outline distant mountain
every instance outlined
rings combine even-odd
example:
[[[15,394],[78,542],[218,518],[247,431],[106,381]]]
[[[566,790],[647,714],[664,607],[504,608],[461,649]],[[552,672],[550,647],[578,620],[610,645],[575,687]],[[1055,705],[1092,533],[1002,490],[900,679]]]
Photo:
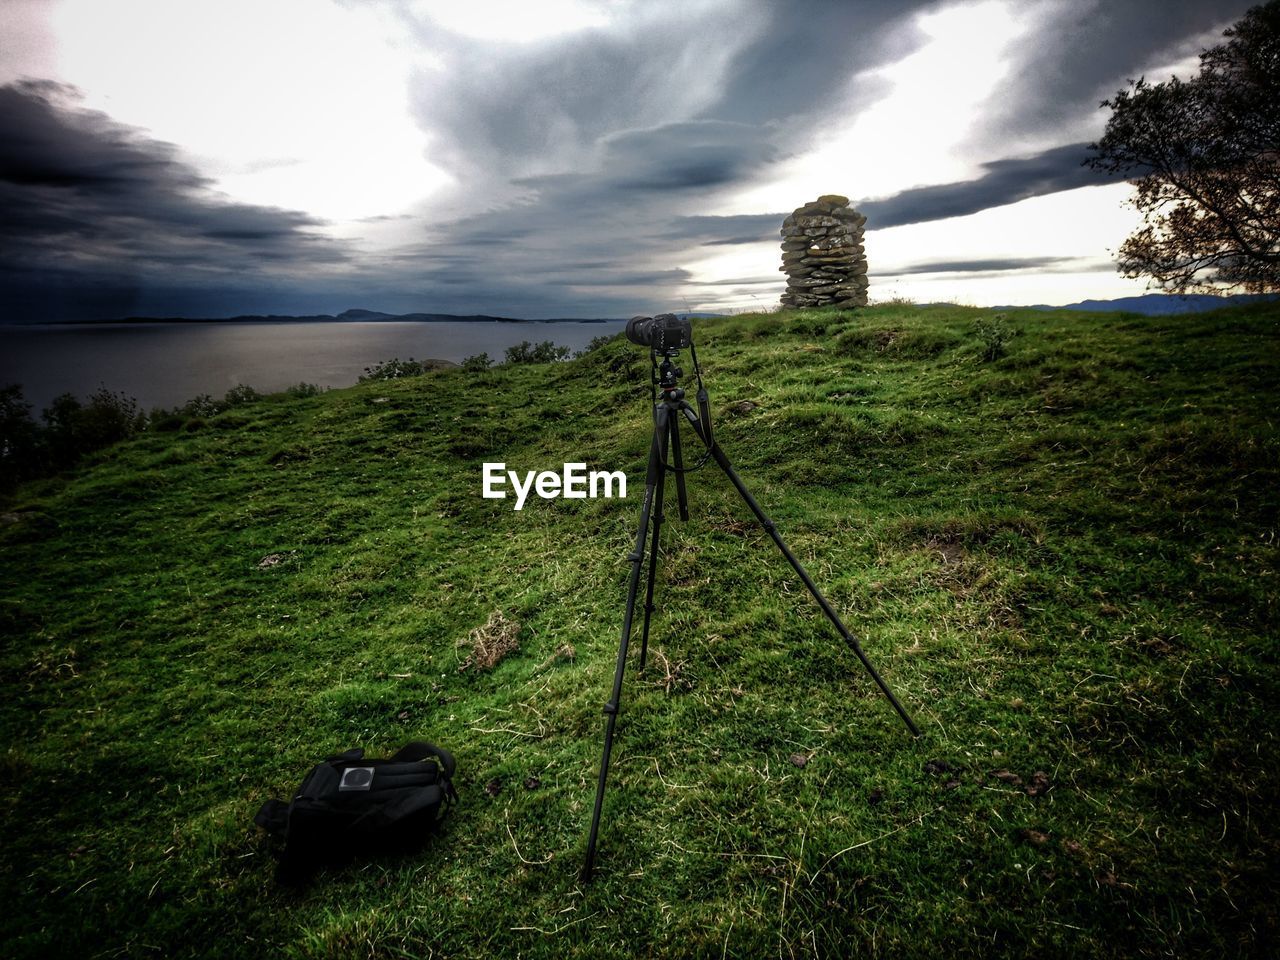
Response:
[[[301,316],[279,315],[242,315],[226,318],[148,317],[137,316],[89,321],[100,323],[203,323],[216,322],[239,323],[268,322],[272,323],[299,322],[476,322],[540,323],[551,322],[603,323],[616,321],[620,318],[549,318],[533,320],[518,318],[483,315],[459,315],[428,313],[388,314],[383,312],[354,308],[335,315],[311,315]]]
[[[349,309],[333,318],[339,321],[401,321],[424,322],[461,321],[486,322],[525,322],[519,318],[502,317],[483,315],[457,315],[426,313],[412,313],[396,315],[361,309]]]
[[[1110,300],[1087,300],[1060,306],[1037,304],[1022,309],[1055,310],[1060,309],[1099,312],[1134,312],[1146,315],[1163,315],[1204,312],[1261,301],[1274,300],[1280,295],[1270,294],[1201,295],[1147,294]],[[1015,309],[1002,307],[992,309]]]

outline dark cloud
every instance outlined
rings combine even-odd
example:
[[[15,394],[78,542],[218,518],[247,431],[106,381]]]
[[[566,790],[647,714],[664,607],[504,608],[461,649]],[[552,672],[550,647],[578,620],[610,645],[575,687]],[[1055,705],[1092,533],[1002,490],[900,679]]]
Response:
[[[1093,113],[1099,130],[1106,117],[1097,110],[1099,101],[1111,95],[1128,80],[1165,65],[1170,55],[1199,53],[1198,37],[1227,26],[1256,4],[1253,0],[1160,0],[1091,0],[1060,4],[1031,38],[1017,46],[1014,64],[1002,88],[974,129],[977,136],[991,139],[1011,134],[1054,133]]]
[[[854,74],[865,73],[909,55],[923,42],[923,35],[911,25],[911,17],[920,10],[939,5],[935,0],[860,0],[856,3],[834,3],[829,0],[794,0],[768,5],[769,27],[734,57],[721,96],[703,111],[703,117],[759,124],[780,121],[818,134],[822,127],[802,122],[810,116],[826,114],[831,104],[847,95],[860,83]],[[878,89],[863,80],[860,92],[871,101]]]
[[[787,213],[767,213],[761,214],[722,216],[676,216],[671,222],[664,238],[674,241],[699,242],[705,246],[752,243],[776,238],[782,221]]]
[[[993,161],[983,164],[984,175],[974,180],[916,188],[882,199],[861,202],[857,206],[867,217],[867,230],[963,216],[1030,198],[1085,186],[1114,182],[1112,178],[1082,165],[1088,154],[1088,144],[1078,143],[1053,148],[1028,157]]]
[[[717,88],[717,63],[745,32],[762,30],[769,15],[728,7],[667,8],[660,17],[618,10],[619,16],[631,19],[626,30],[587,30],[547,43],[498,45],[447,33],[434,23],[423,20],[406,0],[389,4],[402,14],[402,23],[425,45],[438,51],[444,66],[422,71],[412,86],[413,108],[423,128],[432,138],[432,158],[469,186],[504,183],[521,178],[588,169],[605,137],[629,130],[641,130],[691,115]]]
[[[527,192],[519,203],[471,214],[443,226],[439,240],[397,252],[393,268],[398,274],[391,286],[423,289],[435,309],[537,317],[550,315],[621,316],[683,304],[664,301],[691,279],[683,265],[690,239],[723,237],[725,229],[754,229],[765,217],[684,217],[691,204],[709,202],[712,191],[727,184],[748,181],[776,159],[776,148],[760,139],[756,128],[748,124],[710,120],[660,125],[601,138],[597,168],[589,173],[523,177],[517,184]],[[775,235],[781,218],[767,218]]]
[[[628,131],[604,139],[605,169],[600,184],[615,193],[705,189],[741,182],[765,165],[779,159],[779,150],[760,135],[760,130],[752,125],[720,121],[700,121],[668,124],[648,130]]]
[[[406,0],[387,0],[410,32],[439,55],[437,63],[416,76],[411,87],[414,113],[431,140],[431,159],[451,172],[458,183],[451,210],[463,215],[525,203],[545,204],[548,193],[561,194],[554,177],[588,178],[611,189],[610,205],[626,211],[647,207],[658,194],[684,194],[678,216],[710,204],[714,194],[755,181],[821,136],[834,104],[848,98],[863,76],[909,52],[922,40],[909,15],[930,3],[882,0],[845,4],[811,0],[784,5],[755,0],[726,3],[614,6],[611,27],[582,31],[547,42],[497,45],[446,33]],[[860,102],[871,104],[883,91],[868,90]]]
[[[53,84],[27,82],[0,88],[0,208],[0,283],[6,320],[62,319],[131,313],[146,305],[179,314],[197,306],[187,291],[204,298],[211,290],[236,289],[262,299],[264,291],[286,285],[281,269],[340,264],[347,258],[340,246],[314,233],[320,222],[299,212],[227,202],[171,147],[77,105],[74,90]]]
[[[707,246],[741,245],[759,243],[763,237],[752,235],[748,235],[714,240],[704,241],[702,245]]]
[[[877,277],[895,277],[920,274],[949,273],[998,273],[1016,271],[1060,272],[1073,269],[1082,270],[1096,266],[1095,262],[1087,258],[1047,256],[1032,257],[1018,257],[926,262],[887,272],[871,271]],[[1115,269],[1109,262],[1105,268],[1109,272]]]

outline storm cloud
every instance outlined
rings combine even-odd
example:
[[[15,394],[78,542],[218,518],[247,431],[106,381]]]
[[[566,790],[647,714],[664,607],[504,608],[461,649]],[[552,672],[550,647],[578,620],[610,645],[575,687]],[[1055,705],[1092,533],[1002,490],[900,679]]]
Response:
[[[878,276],[890,277],[939,273],[1003,273],[1013,271],[1034,271],[1039,272],[1078,269],[1094,265],[1082,263],[1082,258],[1047,256],[1032,257],[1015,257],[923,262],[895,270],[874,273]]]
[[[177,149],[77,105],[75,91],[56,84],[26,82],[0,88],[0,204],[6,211],[0,222],[0,293],[14,318],[58,320],[127,314],[143,307],[168,313],[187,308],[192,294],[206,297],[224,288],[246,291],[287,285],[290,272],[341,266],[349,257],[341,246],[315,232],[321,222],[300,212],[230,202],[213,191],[210,182],[179,156]]]
[[[1071,0],[1043,5],[1047,15],[1028,43],[1021,44],[999,96],[993,100],[975,128],[975,135],[990,138],[1061,134],[1062,130],[1077,129],[1090,119],[1096,120],[1098,102],[1137,77],[1198,53],[1203,45],[1220,42],[1220,32],[1256,3],[1249,0],[1225,0],[1209,3],[1198,0]],[[1149,76],[1152,81],[1166,80],[1167,76]]]
[[[1082,165],[1089,152],[1087,144],[1077,143],[1053,148],[1028,157],[997,160],[983,164],[983,175],[972,180],[911,189],[883,199],[864,201],[857,206],[868,217],[868,229],[890,227],[962,216],[1031,198],[1087,186],[1113,182],[1112,178]]]

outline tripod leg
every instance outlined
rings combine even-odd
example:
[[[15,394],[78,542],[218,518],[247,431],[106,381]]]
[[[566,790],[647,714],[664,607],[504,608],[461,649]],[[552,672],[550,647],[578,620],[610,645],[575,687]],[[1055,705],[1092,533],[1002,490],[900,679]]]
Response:
[[[828,618],[862,663],[872,678],[903,720],[913,735],[920,736],[919,729],[865,654],[856,638],[852,635],[782,538],[771,519],[767,516],[746,487],[719,445],[713,442],[709,447],[709,452],[724,472],[753,513],[762,527],[770,536],[796,572]],[[683,404],[681,411],[693,426],[700,438],[706,439],[697,416],[688,404]]]
[[[677,422],[672,414],[668,413],[666,433],[668,437],[659,439],[661,460],[659,464],[653,510],[653,525],[647,579],[639,669],[643,670],[647,660],[647,643],[650,631],[651,618],[654,608],[653,600],[659,555],[660,530],[665,518],[663,506],[667,471],[660,465],[667,457],[669,444],[677,444]]]
[[[670,423],[672,463],[676,470],[675,475],[679,508],[679,514],[682,521],[688,521],[689,517],[685,479],[683,471],[683,461],[678,418],[673,415]]]
[[[590,879],[593,873],[599,825],[615,727],[618,712],[633,617],[638,589],[641,566],[655,492],[655,485],[661,482],[663,470],[659,454],[666,449],[670,412],[664,403],[656,409],[654,434],[651,442],[645,492],[634,550],[627,556],[631,566],[620,644],[610,700],[604,706],[606,722],[603,750],[584,865],[580,875],[584,882]]]

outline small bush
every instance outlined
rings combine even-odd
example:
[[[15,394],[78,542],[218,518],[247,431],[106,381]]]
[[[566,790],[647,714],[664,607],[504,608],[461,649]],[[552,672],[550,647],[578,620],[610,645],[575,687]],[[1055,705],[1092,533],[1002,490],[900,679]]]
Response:
[[[161,408],[154,408],[148,418],[147,427],[148,431],[163,432],[170,432],[178,430],[183,426],[184,419],[178,411]]]
[[[71,394],[60,395],[41,413],[45,424],[43,440],[52,464],[57,467],[69,466],[85,454],[122,440],[136,432],[146,421],[139,413],[135,400],[100,386],[84,404]]]
[[[461,362],[461,368],[464,372],[471,373],[478,373],[486,370],[490,367],[492,362],[486,351],[476,355],[467,357]]]
[[[19,482],[38,473],[42,456],[38,426],[31,416],[31,407],[23,398],[21,386],[14,384],[0,388],[0,489],[7,489]]]
[[[506,349],[506,363],[543,363],[567,360],[570,354],[570,348],[558,346],[550,340],[532,344],[527,340]]]
[[[396,379],[424,374],[434,368],[425,361],[416,361],[411,356],[408,360],[402,361],[397,358],[379,363],[371,367],[366,367],[364,374],[357,379],[361,383],[383,381]]]
[[[288,396],[292,398],[306,398],[320,395],[323,391],[322,387],[311,383],[301,382],[287,388],[284,392]]]
[[[1007,355],[1007,344],[1016,333],[1006,325],[1006,315],[1001,312],[990,317],[977,317],[974,322],[974,329],[981,346],[979,356],[985,363],[997,360]]]
[[[211,417],[222,411],[223,405],[208,394],[201,394],[190,400],[177,410],[178,415],[188,418],[202,418]]]
[[[238,384],[226,393],[223,403],[225,407],[232,407],[260,400],[262,395],[252,387],[244,384]]]

